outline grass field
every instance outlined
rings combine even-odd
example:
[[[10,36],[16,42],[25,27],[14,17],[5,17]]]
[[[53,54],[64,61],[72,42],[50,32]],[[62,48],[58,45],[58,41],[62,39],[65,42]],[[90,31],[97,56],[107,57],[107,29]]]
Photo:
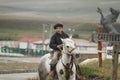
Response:
[[[103,67],[101,68],[98,67],[98,63],[92,63],[85,66],[81,66],[80,68],[83,75],[88,78],[91,77],[102,77],[103,79],[104,80],[110,80],[111,79],[112,69],[112,60],[107,60],[103,61]],[[120,63],[118,66],[118,79],[116,80],[120,80],[120,74],[119,76],[120,72]]]
[[[10,19],[6,20],[0,20],[0,40],[18,40],[23,37],[38,37],[42,38],[43,36],[43,24],[47,24],[44,26],[46,26],[45,28],[47,31],[47,33],[44,33],[45,37],[47,38],[51,35],[49,35],[51,24],[52,26],[57,22],[53,21],[54,22],[46,21],[42,21],[44,22],[37,20],[38,21],[34,20],[17,20],[13,19],[9,20]],[[66,33],[75,35],[75,34],[79,35],[80,38],[83,38],[90,39],[93,32],[96,31],[97,33],[98,25],[97,23],[81,23],[83,22],[79,23],[63,22],[64,26],[64,30]],[[117,27],[116,27],[119,32],[120,32],[120,28],[119,26],[120,24],[116,24]],[[74,29],[75,31],[70,31],[67,29],[71,28],[72,30]],[[54,29],[52,33],[53,35],[54,31]]]
[[[0,20],[0,39],[5,39],[18,40],[23,37],[38,37],[42,38],[43,33],[42,29],[43,31],[43,24],[48,24],[44,26],[46,26],[46,30],[49,32],[45,33],[46,38],[50,37],[49,36],[50,28],[51,25],[49,24],[52,24],[52,26],[57,22],[53,21],[55,22],[45,21],[44,22],[37,20],[39,21],[33,20],[22,20],[10,19],[12,20],[6,19],[8,20]],[[63,22],[64,26],[64,31],[69,34],[78,34],[80,37],[85,38],[89,38],[91,36],[92,32],[97,30],[97,24],[93,23],[95,24],[91,23],[77,23]],[[72,31],[68,31],[68,27],[69,28],[76,30],[74,32]],[[53,30],[53,32],[52,35],[54,32]]]

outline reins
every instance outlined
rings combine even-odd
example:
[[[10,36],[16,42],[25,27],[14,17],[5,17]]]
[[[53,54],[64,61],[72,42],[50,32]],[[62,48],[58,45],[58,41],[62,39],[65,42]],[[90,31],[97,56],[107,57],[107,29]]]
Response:
[[[61,62],[65,69],[65,76],[66,80],[69,80],[71,74],[72,76],[73,72],[72,69],[73,67],[73,56],[72,54],[70,63],[64,64],[61,58]]]

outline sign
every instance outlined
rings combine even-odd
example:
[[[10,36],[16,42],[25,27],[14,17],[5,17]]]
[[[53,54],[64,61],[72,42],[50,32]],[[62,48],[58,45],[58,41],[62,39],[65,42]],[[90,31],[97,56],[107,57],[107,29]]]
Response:
[[[97,40],[100,41],[113,42],[120,42],[120,34],[115,34],[103,33],[98,33],[96,36]]]

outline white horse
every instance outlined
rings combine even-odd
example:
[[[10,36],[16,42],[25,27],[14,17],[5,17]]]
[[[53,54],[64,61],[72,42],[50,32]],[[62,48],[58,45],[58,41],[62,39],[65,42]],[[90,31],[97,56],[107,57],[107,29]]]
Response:
[[[76,47],[74,41],[69,38],[65,39],[62,39],[63,43],[63,47],[62,54],[61,58],[59,59],[57,64],[56,65],[56,72],[59,80],[76,80],[76,67],[74,63],[73,62],[73,58],[72,54],[76,52]],[[52,55],[49,54],[44,55],[42,58],[41,56],[40,63],[38,69],[40,80],[46,80],[46,78],[50,72],[50,63],[51,61],[50,56]]]

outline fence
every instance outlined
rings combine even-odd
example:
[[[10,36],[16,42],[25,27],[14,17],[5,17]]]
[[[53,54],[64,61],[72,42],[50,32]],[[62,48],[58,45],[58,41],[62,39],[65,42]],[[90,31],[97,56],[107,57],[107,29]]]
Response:
[[[50,51],[46,50],[38,50],[40,51],[31,49],[26,49],[14,48],[6,46],[2,47],[1,47],[0,51],[1,50],[0,52],[6,54],[7,53],[12,54],[16,53],[25,55],[38,56],[42,56],[48,53],[50,53]]]

